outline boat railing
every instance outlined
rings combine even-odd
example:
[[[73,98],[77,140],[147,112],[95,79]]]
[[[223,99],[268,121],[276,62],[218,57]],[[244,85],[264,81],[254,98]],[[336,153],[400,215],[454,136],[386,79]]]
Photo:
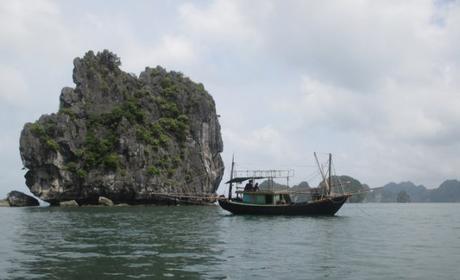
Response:
[[[233,177],[256,177],[275,178],[283,178],[292,177],[295,175],[295,171],[292,169],[288,170],[234,170],[233,173]]]

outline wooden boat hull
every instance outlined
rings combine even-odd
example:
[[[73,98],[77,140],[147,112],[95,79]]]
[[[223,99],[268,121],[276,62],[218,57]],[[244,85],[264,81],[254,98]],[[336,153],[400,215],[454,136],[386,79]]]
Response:
[[[251,204],[225,199],[219,199],[218,201],[220,206],[224,209],[234,214],[241,215],[294,215],[317,216],[323,215],[324,216],[333,216],[342,206],[347,200],[350,195],[344,195],[336,197],[328,198],[312,202],[298,203],[283,205],[263,205]]]

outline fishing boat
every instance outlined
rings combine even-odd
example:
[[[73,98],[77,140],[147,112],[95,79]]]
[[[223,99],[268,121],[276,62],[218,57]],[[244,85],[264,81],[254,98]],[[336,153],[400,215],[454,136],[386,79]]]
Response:
[[[308,190],[308,199],[305,201],[297,201],[291,197],[297,194],[306,194],[307,192],[295,192],[288,189],[277,189],[268,187],[261,190],[253,187],[254,182],[258,180],[267,180],[269,185],[276,178],[285,178],[289,186],[289,178],[294,175],[292,170],[246,170],[242,172],[234,170],[235,163],[233,158],[231,170],[230,180],[225,183],[229,184],[229,192],[227,198],[221,196],[218,201],[219,205],[224,209],[234,214],[241,215],[279,215],[334,216],[352,194],[344,193],[342,188],[342,193],[338,193],[332,184],[332,154],[329,155],[327,171],[324,170],[315,152],[314,155],[322,177],[323,181],[320,187]],[[238,185],[247,182],[244,189],[238,188]],[[235,197],[233,197],[233,185],[236,185]]]

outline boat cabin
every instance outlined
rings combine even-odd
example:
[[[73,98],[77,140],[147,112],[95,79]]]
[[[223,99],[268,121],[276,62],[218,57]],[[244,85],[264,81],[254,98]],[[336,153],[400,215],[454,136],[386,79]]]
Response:
[[[231,178],[227,183],[230,184],[230,189],[232,184],[236,184],[239,185],[243,183],[248,182],[248,184],[243,188],[237,186],[235,191],[236,197],[234,200],[236,202],[248,204],[263,205],[288,205],[292,203],[292,200],[289,191],[286,189],[277,190],[272,179],[277,177],[272,173],[277,171],[270,170],[268,175],[266,174],[250,174],[253,176],[240,176]],[[257,184],[253,185],[256,181],[263,179],[268,180],[268,188],[259,189]],[[264,171],[256,171],[260,173]],[[290,170],[287,174],[288,177]]]
[[[266,205],[283,205],[292,203],[289,193],[286,191],[268,191],[262,190],[260,191],[254,191],[250,192],[244,191],[236,191],[237,197],[241,199],[243,203],[253,204]]]

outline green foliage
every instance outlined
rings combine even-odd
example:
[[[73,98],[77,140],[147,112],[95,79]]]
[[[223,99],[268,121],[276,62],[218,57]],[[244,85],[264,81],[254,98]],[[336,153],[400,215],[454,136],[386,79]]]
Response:
[[[170,77],[165,77],[161,80],[160,85],[163,89],[165,89],[171,87],[175,84],[174,83]]]
[[[98,52],[97,56],[98,56],[101,63],[111,70],[113,70],[121,66],[121,62],[119,57],[115,54],[106,49],[101,52]]]
[[[143,127],[145,118],[145,114],[140,105],[138,100],[133,98],[129,98],[119,106],[114,107],[111,112],[97,115],[91,115],[88,124],[88,133],[83,148],[82,157],[84,164],[86,170],[102,165],[106,168],[116,170],[120,164],[119,158],[115,151],[117,147],[119,137],[117,129],[119,124],[124,117],[136,127],[136,136],[138,140],[143,141],[147,143],[154,144],[150,132]],[[98,131],[99,138],[95,136],[95,131]]]
[[[108,155],[104,158],[104,166],[109,169],[116,170],[118,167],[120,163],[119,162],[119,158],[117,154],[113,153],[112,153]]]
[[[153,132],[148,130],[143,127],[138,127],[136,130],[136,136],[137,140],[141,141],[152,146],[155,150],[156,149],[158,148],[160,144],[160,140],[158,140],[169,136],[164,134],[161,128],[158,130],[154,130]],[[164,142],[167,143],[167,142],[168,141]]]
[[[87,173],[86,171],[82,169],[78,169],[76,172],[76,174],[79,178],[83,179],[83,178],[87,177]]]
[[[54,141],[50,135],[55,135],[56,131],[56,123],[52,121],[48,121],[43,124],[38,123],[33,123],[31,126],[31,132],[37,137],[38,137],[42,144],[50,150],[56,152],[59,150],[59,146],[57,142],[55,140]]]
[[[142,141],[146,143],[150,143],[152,136],[150,132],[143,127],[138,127],[136,130],[136,136],[137,140]]]
[[[105,154],[110,152],[114,150],[117,142],[117,137],[116,139],[115,135],[112,134],[105,138],[100,141],[100,151]]]
[[[84,170],[78,167],[78,165],[76,162],[70,161],[72,162],[68,162],[65,166],[65,170],[66,170],[75,174],[80,178],[84,178],[87,176],[87,172]]]
[[[111,112],[109,113],[104,113],[96,117],[96,115],[93,120],[94,121],[96,125],[100,124],[115,130],[122,118],[124,114],[124,113],[123,109],[117,106],[117,107],[113,108]]]
[[[164,103],[160,104],[160,109],[165,117],[169,117],[174,118],[178,116],[179,114],[179,110],[176,104],[172,102],[162,102]]]
[[[49,137],[56,134],[56,130],[57,126],[56,122],[52,121],[47,121],[49,122],[45,122],[44,127],[46,133]]]
[[[117,169],[119,164],[119,160],[118,155],[114,153],[118,141],[118,137],[112,132],[108,133],[105,137],[100,139],[96,137],[94,133],[90,131],[87,135],[85,141],[84,145],[83,158],[85,169],[89,169],[103,164],[106,168],[113,169]]]
[[[120,160],[118,156],[115,152],[118,142],[119,137],[117,129],[119,124],[124,117],[136,127],[136,136],[138,140],[151,144],[158,144],[158,141],[154,142],[149,131],[143,127],[145,118],[145,114],[140,105],[138,100],[134,98],[129,98],[119,106],[114,107],[111,112],[97,115],[91,115],[88,124],[88,132],[82,151],[81,156],[86,170],[102,165],[106,168],[116,170],[120,164]],[[97,138],[94,131],[99,131],[98,135],[103,134]]]
[[[136,91],[135,90],[134,97],[139,99],[150,95],[150,93],[147,88],[144,88],[140,89]]]
[[[145,115],[144,111],[143,111],[141,106],[134,100],[132,99],[128,99],[130,100],[125,101],[122,106],[123,114],[130,122],[136,122],[140,124],[144,124]]]
[[[177,127],[175,133],[179,140],[184,141],[186,140],[186,138],[189,127],[188,125],[189,121],[188,117],[185,115],[181,115],[176,119]]]
[[[169,167],[169,157],[165,155],[159,160],[158,164],[159,166],[160,167],[164,169]]]
[[[153,77],[155,77],[161,74],[161,67],[158,67],[154,68],[149,68],[150,72],[150,76]]]
[[[96,153],[91,152],[87,151],[89,152],[85,152],[82,159],[83,159],[85,168],[88,170],[93,167],[97,166],[99,162],[98,158]]]
[[[181,115],[177,118],[178,121],[184,124],[187,124],[189,120],[187,116],[183,114]]]
[[[126,79],[124,87],[111,83],[116,72],[112,72],[107,69],[114,69],[120,66],[119,58],[115,55],[106,50],[96,55],[90,51],[83,60],[87,67],[89,72],[93,71],[94,78],[101,81],[100,87],[103,92],[115,92],[124,97],[110,112],[91,114],[87,123],[87,134],[83,145],[75,152],[76,162],[68,164],[68,168],[82,178],[86,177],[89,169],[101,167],[113,170],[123,170],[120,156],[117,152],[121,129],[120,124],[124,118],[130,123],[129,131],[135,131],[136,139],[140,142],[147,144],[144,152],[146,157],[152,165],[147,170],[148,174],[157,176],[161,175],[173,177],[184,156],[184,144],[189,132],[189,121],[185,110],[177,100],[178,95],[185,86],[197,86],[199,90],[205,90],[201,84],[196,85],[179,73],[173,73],[169,74],[160,68],[153,69],[151,75],[156,76],[161,87],[160,95],[152,94],[151,89]],[[144,104],[149,102],[156,103],[160,117],[158,121],[150,123]],[[33,131],[39,135],[46,135],[53,130],[46,127],[36,127]],[[180,156],[172,155],[167,150],[174,150],[172,144],[179,142]],[[75,113],[69,108],[63,108],[59,112],[75,118]],[[51,146],[55,149],[56,145],[51,142]]]
[[[176,138],[182,142],[186,140],[187,133],[188,129],[188,120],[187,116],[183,115],[178,116],[180,117],[174,118],[160,118],[158,122],[161,127],[168,131],[173,135],[177,137]]]
[[[110,92],[110,88],[106,80],[104,80],[104,79],[100,81],[100,89],[103,94],[109,94]]]
[[[156,176],[160,175],[160,170],[154,166],[149,166],[147,169],[147,173],[152,176]]]
[[[199,91],[201,92],[205,92],[206,91],[203,84],[202,83],[198,83],[196,86]]]
[[[75,162],[69,162],[65,165],[65,169],[70,172],[76,172],[78,168],[77,167],[77,163]]]
[[[168,178],[172,178],[175,173],[176,170],[173,168],[168,168],[167,170],[167,174]]]
[[[78,158],[82,158],[84,151],[83,149],[76,149],[75,154],[76,157]]]
[[[168,136],[165,134],[161,134],[158,140],[160,145],[163,147],[167,146],[170,140],[169,136]]]
[[[172,164],[174,167],[178,167],[181,161],[181,158],[178,156],[174,157],[172,160]]]
[[[75,120],[76,118],[76,113],[72,110],[69,108],[61,108],[59,111],[59,113],[68,115],[72,120]]]
[[[171,155],[165,154],[161,157],[162,158],[157,159],[155,169],[159,171],[159,173],[161,173],[166,174],[168,178],[172,178],[174,175],[178,166],[180,163],[180,158],[178,157],[171,158]]]
[[[36,136],[41,138],[47,136],[45,130],[41,124],[37,123],[33,123],[31,126],[31,132]]]
[[[171,99],[174,98],[178,91],[178,86],[174,84],[172,85],[170,85],[165,88],[163,88],[162,95],[167,98]]]
[[[158,120],[158,122],[162,128],[163,128],[169,131],[173,131],[177,130],[177,124],[176,119],[172,118],[167,118],[163,117]]]
[[[119,106],[114,107],[111,112],[107,113],[103,113],[99,115],[94,115],[90,116],[90,126],[92,127],[102,125],[105,127],[112,129],[116,129],[116,128],[124,116],[129,122],[133,123],[144,124],[145,114],[139,104],[134,100],[130,99]]]
[[[156,123],[150,126],[150,131],[152,136],[158,138],[164,133],[163,129],[159,123]]]
[[[46,142],[47,147],[51,150],[57,152],[59,150],[59,146],[57,142],[52,139],[47,139]]]
[[[178,130],[178,125],[176,119],[165,118],[161,118],[158,122],[150,126],[149,130],[143,127],[138,127],[136,130],[136,138],[141,141],[150,145],[155,149],[159,147],[166,148],[171,140],[170,136],[166,133],[167,131],[174,132]]]

